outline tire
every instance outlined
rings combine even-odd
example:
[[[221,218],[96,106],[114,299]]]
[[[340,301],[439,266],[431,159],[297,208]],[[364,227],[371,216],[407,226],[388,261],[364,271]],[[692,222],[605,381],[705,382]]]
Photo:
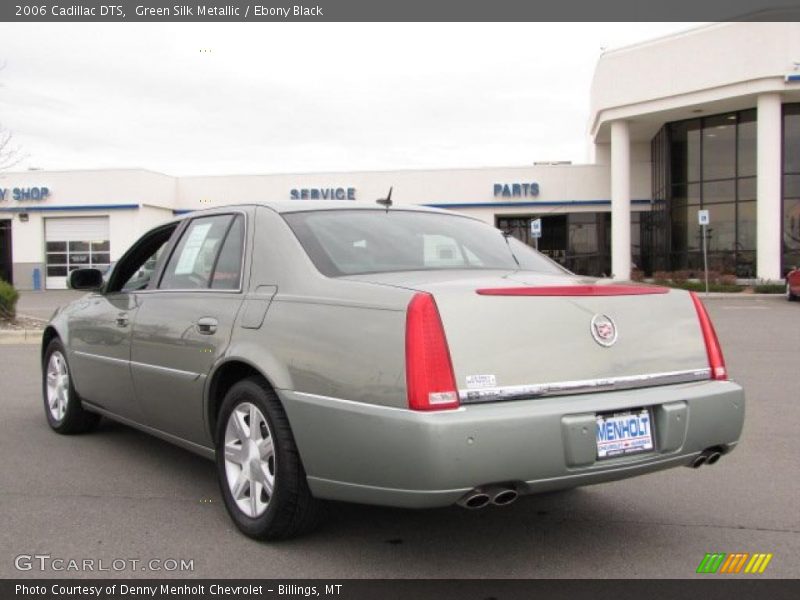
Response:
[[[64,347],[60,339],[55,337],[48,345],[44,355],[42,366],[42,389],[45,413],[48,423],[53,430],[61,434],[77,434],[87,432],[93,429],[100,420],[100,415],[88,411],[83,408],[81,400],[74,387]]]
[[[789,302],[798,300],[798,296],[792,293],[791,290],[789,283],[787,283],[786,288],[786,296]]]
[[[278,398],[265,382],[257,378],[248,378],[235,384],[226,394],[219,413],[215,438],[217,474],[222,495],[227,511],[238,528],[249,537],[261,540],[276,540],[292,538],[312,530],[319,524],[322,514],[322,503],[312,496],[307,484],[305,472],[287,418]],[[254,432],[249,425],[255,420],[259,422],[258,430]]]

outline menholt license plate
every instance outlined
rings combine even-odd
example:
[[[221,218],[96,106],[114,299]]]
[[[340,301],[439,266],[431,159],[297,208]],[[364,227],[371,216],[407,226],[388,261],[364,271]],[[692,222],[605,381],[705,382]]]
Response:
[[[631,411],[600,414],[596,415],[596,432],[597,454],[598,459],[602,459],[652,451],[654,447],[652,431],[651,415],[649,409],[640,409]]]

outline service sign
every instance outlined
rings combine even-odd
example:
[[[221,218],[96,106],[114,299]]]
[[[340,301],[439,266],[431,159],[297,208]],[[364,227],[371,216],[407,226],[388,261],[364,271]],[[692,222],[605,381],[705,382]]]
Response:
[[[698,210],[698,224],[702,226],[710,224],[710,217],[709,210],[705,209],[703,210]]]

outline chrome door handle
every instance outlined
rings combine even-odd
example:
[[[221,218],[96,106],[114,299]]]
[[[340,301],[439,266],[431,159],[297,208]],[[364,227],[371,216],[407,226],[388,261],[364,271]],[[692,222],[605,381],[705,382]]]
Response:
[[[210,335],[215,333],[217,329],[218,323],[217,319],[210,317],[204,317],[197,320],[197,330],[202,334]]]
[[[116,318],[116,323],[118,327],[127,327],[129,323],[129,318],[127,314],[121,313],[123,314],[119,314]]]

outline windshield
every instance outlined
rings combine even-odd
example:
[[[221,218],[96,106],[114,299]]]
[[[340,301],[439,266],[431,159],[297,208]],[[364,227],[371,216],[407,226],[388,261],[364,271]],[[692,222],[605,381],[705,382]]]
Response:
[[[337,276],[399,271],[449,269],[489,269],[524,270],[556,274],[566,272],[561,267],[514,238],[507,238],[501,231],[473,219],[456,215],[398,210],[327,210],[290,213],[283,215],[318,270],[328,276]]]

